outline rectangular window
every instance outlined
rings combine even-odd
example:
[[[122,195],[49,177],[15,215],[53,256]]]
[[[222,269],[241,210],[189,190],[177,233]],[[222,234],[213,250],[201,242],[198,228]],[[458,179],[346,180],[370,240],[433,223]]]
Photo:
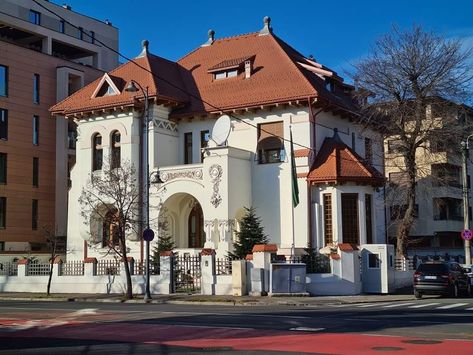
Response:
[[[200,132],[201,148],[201,162],[203,162],[204,156],[204,149],[208,147],[208,143],[210,138],[210,135],[209,130],[205,130]]]
[[[0,242],[0,251],[4,251],[5,249],[5,242],[1,241]]]
[[[388,147],[387,152],[387,153],[392,154],[396,153],[400,153],[403,147],[403,145],[401,140],[389,140],[387,144]]]
[[[324,227],[324,235],[325,245],[327,245],[333,243],[333,237],[332,214],[332,203],[331,194],[327,193],[328,194],[323,194],[323,205]]]
[[[405,205],[392,205],[390,208],[390,216],[391,220],[396,220],[404,218],[404,216],[407,210],[408,204],[403,204]],[[414,204],[414,218],[418,218],[419,212],[419,208],[418,204]]]
[[[8,67],[3,65],[0,65],[0,96],[8,96]]]
[[[373,243],[373,233],[372,212],[372,196],[369,194],[365,194],[365,211],[366,231],[366,241],[369,245]]]
[[[189,132],[184,134],[184,164],[192,164],[193,143],[192,140],[192,132]]]
[[[29,22],[34,23],[32,24],[40,25],[41,23],[41,13],[37,11],[31,10],[30,9],[29,16]]]
[[[258,125],[258,142],[257,146],[258,156],[258,160],[260,164],[273,163],[278,163],[284,160],[284,146],[282,138],[284,137],[283,122],[279,120],[279,122],[266,123]]]
[[[33,103],[38,104],[39,104],[40,100],[40,75],[38,74],[34,74],[33,79]]]
[[[95,44],[95,33],[94,31],[90,31],[90,39],[92,44]]]
[[[365,159],[366,162],[371,165],[372,163],[373,156],[372,153],[372,142],[370,138],[365,138]]]
[[[462,167],[450,164],[445,164],[431,164],[431,170],[432,182],[434,186],[442,186],[461,187],[462,185],[462,181],[461,168]]]
[[[6,227],[6,216],[7,204],[6,197],[0,197],[0,229],[5,229]]]
[[[8,138],[8,110],[0,108],[0,139],[3,140],[7,140]]]
[[[379,269],[380,267],[380,256],[379,254],[371,253],[369,254],[368,255],[368,268],[373,269]]]
[[[35,145],[39,145],[39,116],[35,115],[33,117],[33,144]]]
[[[356,136],[355,132],[352,132],[351,138],[352,142],[352,150],[355,151],[356,151]]]
[[[32,201],[32,228],[33,230],[37,230],[38,228],[38,200],[34,199]]]
[[[60,20],[59,25],[59,32],[64,33],[65,33],[65,22],[64,20]]]
[[[0,153],[0,184],[6,184],[7,182],[7,154],[5,153]]]
[[[443,197],[441,198],[434,198],[433,202],[434,220],[454,220],[459,221],[463,220],[463,206],[462,199],[459,199],[447,197]]]
[[[342,227],[343,243],[348,243],[356,245],[359,245],[359,231],[358,208],[358,193],[342,193],[341,201],[342,203]]]
[[[39,158],[35,157],[33,157],[33,187],[39,187]]]

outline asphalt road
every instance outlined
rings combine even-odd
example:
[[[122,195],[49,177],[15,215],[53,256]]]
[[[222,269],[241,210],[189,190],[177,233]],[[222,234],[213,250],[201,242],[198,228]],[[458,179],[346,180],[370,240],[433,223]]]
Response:
[[[310,307],[266,306],[245,306],[129,304],[38,302],[0,302],[0,354],[136,354],[145,353],[162,354],[207,353],[230,354],[238,353],[253,354],[310,353],[314,354],[381,354],[386,353],[473,354],[473,298],[450,299],[433,297],[399,302],[379,302],[341,305],[329,304]]]

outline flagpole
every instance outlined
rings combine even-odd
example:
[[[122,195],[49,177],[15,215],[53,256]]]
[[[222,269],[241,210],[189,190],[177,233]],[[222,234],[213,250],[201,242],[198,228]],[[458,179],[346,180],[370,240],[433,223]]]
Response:
[[[294,261],[295,257],[295,225],[294,204],[294,189],[292,186],[291,213],[292,211],[292,234],[291,255],[291,261]],[[291,149],[291,185],[295,183],[292,181],[294,178],[295,161],[293,145],[292,132],[292,125],[290,125],[290,129]]]

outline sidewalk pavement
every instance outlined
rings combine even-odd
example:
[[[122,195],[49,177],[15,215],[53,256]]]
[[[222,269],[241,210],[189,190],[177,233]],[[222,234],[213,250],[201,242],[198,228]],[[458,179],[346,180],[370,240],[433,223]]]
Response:
[[[383,302],[395,302],[413,300],[414,298],[413,293],[404,292],[401,294],[377,295],[331,296],[321,296],[301,297],[281,296],[275,297],[263,296],[259,297],[247,296],[210,296],[195,294],[152,295],[152,299],[150,303],[157,304],[192,304],[215,305],[254,306],[304,306],[308,307],[322,305],[328,305]],[[136,295],[134,299],[125,301],[122,294],[52,294],[48,296],[42,293],[5,293],[0,293],[0,302],[9,301],[44,301],[67,302],[96,302],[119,303],[144,303],[143,295]]]

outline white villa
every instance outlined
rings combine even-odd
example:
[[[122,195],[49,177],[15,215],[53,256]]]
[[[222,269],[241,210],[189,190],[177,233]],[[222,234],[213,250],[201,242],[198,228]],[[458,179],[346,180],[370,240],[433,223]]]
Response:
[[[152,221],[164,212],[168,222],[168,233],[173,236],[177,249],[194,255],[204,248],[216,249],[217,255],[224,256],[231,250],[239,219],[244,215],[244,207],[254,206],[271,243],[277,244],[279,254],[290,254],[294,236],[294,247],[299,254],[307,247],[319,249],[333,243],[368,244],[386,244],[384,200],[381,188],[384,184],[382,136],[373,129],[361,125],[353,97],[354,87],[343,82],[342,78],[310,56],[304,56],[275,35],[272,30],[269,18],[265,18],[263,30],[257,32],[228,38],[216,39],[213,31],[209,31],[208,41],[176,62],[170,61],[150,53],[146,40],[139,56],[106,74],[51,108],[57,119],[73,119],[77,125],[76,162],[71,171],[72,184],[69,192],[67,244],[68,260],[81,260],[88,257],[99,257],[108,247],[110,233],[97,226],[88,226],[81,216],[78,199],[91,174],[100,174],[104,162],[117,152],[121,159],[130,161],[140,170],[143,166],[143,157],[144,91],[148,90],[149,118],[149,170],[153,172],[150,202]],[[217,118],[226,114],[231,118],[232,127],[226,144],[218,145],[209,138]],[[294,140],[300,202],[292,213],[290,129]],[[139,234],[131,237],[129,256],[143,261],[144,243]],[[93,246],[86,242],[91,233],[90,228],[98,229],[103,242]],[[124,89],[133,81],[145,90],[130,93]]]

